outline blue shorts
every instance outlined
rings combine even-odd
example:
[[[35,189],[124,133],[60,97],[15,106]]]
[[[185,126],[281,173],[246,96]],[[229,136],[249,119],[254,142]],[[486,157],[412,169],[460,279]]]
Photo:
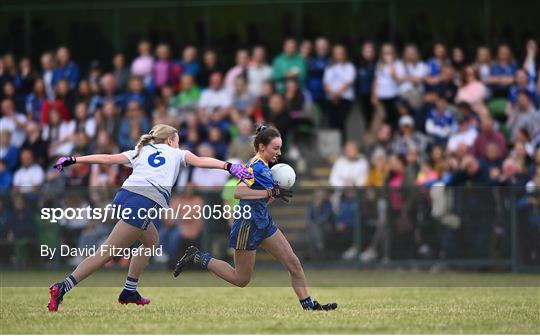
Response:
[[[273,235],[278,229],[276,225],[272,222],[263,229],[259,229],[256,224],[252,219],[242,219],[242,218],[234,221],[230,234],[229,247],[238,250],[255,250],[259,247],[263,240]]]
[[[121,188],[116,194],[112,202],[112,205],[121,206],[121,211],[125,211],[122,209],[131,209],[130,215],[120,219],[127,223],[140,229],[146,230],[151,222],[153,222],[157,229],[161,223],[158,217],[158,211],[161,207],[158,203],[146,197]],[[139,216],[139,211],[143,215]],[[146,209],[140,211],[139,209]],[[156,210],[149,210],[154,209]]]

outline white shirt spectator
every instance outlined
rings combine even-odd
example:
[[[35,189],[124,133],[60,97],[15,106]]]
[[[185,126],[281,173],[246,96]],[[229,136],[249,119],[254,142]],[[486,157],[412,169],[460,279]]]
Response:
[[[355,67],[349,62],[344,63],[337,63],[332,65],[325,69],[323,79],[324,84],[329,87],[330,92],[334,92],[340,90],[344,84],[353,84],[355,77]],[[348,89],[341,94],[341,98],[348,100],[354,100],[354,93],[353,86],[349,85]]]
[[[270,79],[272,74],[272,67],[266,64],[260,66],[254,65],[249,65],[247,73],[248,87],[248,91],[255,97],[260,97],[262,88],[262,85],[265,81]]]
[[[207,169],[195,167],[192,172],[191,181],[195,186],[204,187],[218,187],[216,186],[222,187],[230,177],[229,173],[227,171],[218,169]]]
[[[376,83],[375,89],[377,98],[384,99],[389,99],[397,97],[399,92],[399,84],[396,79],[392,76],[391,69],[391,65],[378,65],[376,69],[375,77]],[[395,61],[394,64],[396,75],[399,76],[405,73],[402,62]]]
[[[17,125],[25,125],[26,121],[27,120],[25,116],[19,113],[15,113],[12,117],[0,117],[0,131],[9,131],[11,134],[11,144],[16,147],[20,148],[24,141],[26,136],[24,128]]]
[[[75,128],[76,126],[75,121],[71,120],[72,121],[62,121],[57,129],[52,129],[49,125],[45,125],[42,132],[42,139],[51,142],[52,155],[54,156],[71,155],[74,144],[70,137],[72,135],[75,133]]]
[[[32,192],[34,187],[40,186],[44,181],[44,173],[43,169],[39,165],[35,163],[28,167],[21,166],[15,173],[13,181],[13,186],[19,188],[22,193]]]
[[[333,165],[330,176],[330,184],[335,187],[350,186],[365,186],[369,172],[369,168],[367,160],[361,156],[356,160],[352,161],[344,157],[339,158]]]
[[[465,144],[469,148],[473,146],[475,140],[478,135],[478,131],[474,128],[469,128],[465,131],[456,133],[450,136],[447,146],[447,150],[450,152],[456,151],[460,144]]]
[[[418,77],[422,78],[428,75],[429,70],[427,66],[424,62],[419,62],[414,64],[412,63],[398,62],[400,65],[396,67],[396,72],[399,77]],[[406,92],[412,89],[418,89],[419,91],[423,91],[423,85],[416,85],[410,81],[403,81],[399,86],[399,92],[402,93]]]
[[[222,108],[230,107],[232,104],[232,100],[231,93],[227,89],[223,88],[219,90],[215,90],[211,88],[206,88],[202,93],[198,104],[199,108],[205,108],[209,109]]]

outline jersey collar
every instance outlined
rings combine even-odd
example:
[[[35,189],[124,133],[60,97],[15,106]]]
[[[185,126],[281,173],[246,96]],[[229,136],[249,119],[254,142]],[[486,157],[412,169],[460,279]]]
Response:
[[[256,160],[261,160],[265,165],[269,166],[268,162],[265,160],[257,153],[255,157]]]

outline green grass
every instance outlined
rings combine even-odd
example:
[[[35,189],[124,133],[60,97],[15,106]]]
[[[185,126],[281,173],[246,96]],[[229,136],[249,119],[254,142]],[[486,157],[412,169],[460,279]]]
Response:
[[[312,283],[319,285],[311,289],[312,296],[324,302],[334,300],[340,305],[335,312],[302,312],[291,289],[281,285],[285,278],[282,271],[257,271],[258,276],[250,287],[241,289],[226,286],[216,287],[186,287],[196,282],[201,286],[214,286],[222,283],[207,274],[196,272],[188,273],[173,282],[167,272],[149,272],[145,277],[141,293],[151,297],[152,303],[148,306],[120,305],[115,301],[124,277],[119,272],[107,271],[96,274],[86,284],[112,286],[108,287],[81,286],[68,294],[58,313],[48,313],[45,306],[48,300],[47,286],[33,287],[14,287],[25,283],[14,283],[18,280],[32,278],[37,283],[60,277],[59,272],[9,272],[2,274],[2,286],[0,292],[1,333],[61,334],[82,333],[89,334],[104,333],[108,334],[231,333],[251,334],[256,333],[436,333],[540,334],[540,292],[538,275],[488,274],[468,274],[456,273],[434,274],[414,272],[403,272],[311,271]],[[350,283],[368,287],[330,287],[324,279],[349,279]],[[282,287],[261,287],[272,279]],[[411,286],[416,281],[421,287],[396,287],[401,285]],[[185,287],[170,287],[171,283]]]

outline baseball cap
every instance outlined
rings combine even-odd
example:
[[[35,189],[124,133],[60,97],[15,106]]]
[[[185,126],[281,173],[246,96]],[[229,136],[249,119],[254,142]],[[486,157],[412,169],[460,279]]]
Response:
[[[414,121],[412,117],[408,115],[404,115],[400,117],[399,121],[399,125],[400,127],[405,126],[414,126]]]

